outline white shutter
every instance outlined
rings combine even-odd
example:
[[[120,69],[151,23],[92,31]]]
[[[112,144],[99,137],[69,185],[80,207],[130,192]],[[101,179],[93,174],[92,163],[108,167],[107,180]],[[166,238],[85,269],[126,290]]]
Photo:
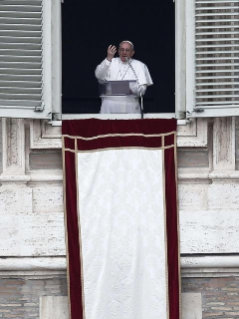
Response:
[[[51,114],[45,104],[44,98],[43,73],[43,0],[1,0],[0,3],[0,117],[4,116],[9,117],[50,118]]]
[[[192,24],[195,31],[193,42],[194,47],[193,54],[194,65],[188,75],[192,76],[186,78],[193,83],[186,86],[194,92],[189,93],[188,115],[196,117],[211,116],[227,116],[239,114],[239,0],[194,0],[193,9],[193,14],[195,19]]]

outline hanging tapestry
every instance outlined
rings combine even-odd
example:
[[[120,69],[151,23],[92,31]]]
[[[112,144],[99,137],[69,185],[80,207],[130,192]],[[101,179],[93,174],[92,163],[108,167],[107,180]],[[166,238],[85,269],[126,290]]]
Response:
[[[71,319],[180,319],[180,285],[177,193],[176,152],[176,119],[114,120],[83,119],[81,120],[63,120],[62,130],[64,174],[65,210],[69,295]]]

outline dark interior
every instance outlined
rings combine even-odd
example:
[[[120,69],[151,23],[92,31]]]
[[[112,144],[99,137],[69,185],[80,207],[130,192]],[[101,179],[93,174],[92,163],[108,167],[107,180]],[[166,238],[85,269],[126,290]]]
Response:
[[[128,0],[124,2],[117,0],[89,0],[85,1],[73,0],[66,0],[62,5],[62,48],[63,52],[62,63],[63,82],[62,87],[62,113],[98,113],[101,105],[98,89],[98,84],[94,74],[95,67],[106,57],[107,47],[111,44],[118,45],[123,40],[131,40],[135,46],[135,53],[134,58],[144,62],[148,67],[154,82],[153,86],[149,87],[144,98],[144,108],[146,113],[156,113],[175,112],[175,55],[174,4],[172,0],[149,0],[145,1],[139,0]]]

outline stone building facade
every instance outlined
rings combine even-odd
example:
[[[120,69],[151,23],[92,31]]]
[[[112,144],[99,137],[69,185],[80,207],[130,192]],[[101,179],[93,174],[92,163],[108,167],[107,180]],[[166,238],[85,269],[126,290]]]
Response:
[[[58,309],[67,302],[59,297],[67,295],[63,205],[63,181],[61,157],[61,128],[52,126],[45,121],[16,119],[1,119],[1,139],[0,212],[1,216],[0,231],[1,242],[0,249],[0,318],[47,318],[53,309]],[[238,215],[239,199],[238,185],[239,173],[239,155],[238,150],[239,122],[237,118],[193,119],[188,124],[178,126],[178,177],[182,288],[183,318],[217,318],[232,319],[239,317],[239,278],[238,233],[239,219]],[[67,309],[61,311],[62,316],[67,318]]]
[[[38,112],[31,110],[34,116],[29,115],[23,102],[21,114],[17,112],[8,117],[8,109],[0,104],[0,291],[0,318],[29,319],[68,318],[67,297],[66,260],[63,203],[63,179],[61,149],[61,127],[52,125],[48,120],[41,120]],[[178,188],[180,229],[182,305],[183,319],[239,319],[239,182],[239,128],[238,109],[234,105],[230,111],[220,108],[217,114],[210,111],[205,119],[200,111],[197,117],[178,121]],[[29,7],[24,15],[34,12],[32,18],[40,20],[36,37],[40,34],[40,38],[35,39],[34,45],[44,44],[38,58],[44,57],[39,65],[43,67],[44,86],[43,95],[44,101],[51,108],[51,112],[46,112],[49,119],[51,114],[58,114],[61,101],[60,36],[61,0],[24,0],[25,5],[34,3],[38,8],[36,13]],[[203,11],[202,3],[208,3],[209,13],[218,1],[175,0],[176,22],[176,114],[179,119],[185,118],[186,109],[185,104],[189,103],[189,113],[193,113],[194,82],[195,70],[194,41],[196,37],[201,41],[202,26],[197,36],[193,33],[195,6]],[[238,12],[238,0],[224,1],[231,7],[224,10],[229,10],[234,18]],[[5,17],[4,5],[19,6],[19,1],[5,0],[0,3],[1,18]],[[238,29],[234,31],[236,25],[230,24],[232,31],[231,47],[238,45]],[[233,52],[230,60],[225,60],[230,63],[231,72],[238,77],[238,67],[235,63],[235,56]],[[216,54],[215,62],[220,65],[221,55]],[[238,91],[238,84],[233,84],[229,90]],[[0,49],[4,50],[6,43],[1,41]],[[201,71],[204,66],[196,65]],[[235,98],[235,105],[238,100],[238,94]],[[16,36],[19,30],[14,30]],[[228,35],[228,30],[223,37]]]

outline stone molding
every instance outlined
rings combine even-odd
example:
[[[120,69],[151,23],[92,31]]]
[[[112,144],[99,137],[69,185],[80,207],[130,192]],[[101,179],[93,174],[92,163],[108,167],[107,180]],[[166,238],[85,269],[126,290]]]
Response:
[[[27,257],[15,258],[11,257],[7,258],[5,257],[0,258],[0,271],[66,271],[66,258],[62,256],[60,257],[34,257],[36,258]],[[237,270],[239,273],[239,256],[205,256],[195,257],[181,257],[180,259],[181,269],[196,270],[201,269],[203,273],[203,269],[207,269],[208,272],[215,272],[215,270],[223,269],[227,272],[230,272],[230,269]]]
[[[42,120],[31,120],[30,127],[30,145],[31,149],[61,149],[62,145],[61,138],[61,126],[52,126],[48,121]],[[208,124],[206,119],[197,119],[199,120],[192,119],[184,125],[179,125],[177,130],[178,140],[178,147],[207,147]]]
[[[208,123],[207,119],[191,119],[186,125],[182,126],[178,126],[177,131],[177,135],[178,137],[177,142],[177,146],[180,147],[207,147],[208,143]]]
[[[55,127],[48,123],[48,121],[42,120],[31,120],[30,125],[30,148],[33,149],[61,149],[62,145],[61,136],[61,127]]]
[[[14,176],[12,175],[19,176],[25,176],[25,132],[24,123],[22,119],[17,119],[3,118],[2,121],[2,144],[3,168],[2,175],[9,176],[9,175]]]
[[[235,138],[235,118],[215,118],[213,128],[213,167],[214,171],[235,171],[235,143],[236,145]]]

